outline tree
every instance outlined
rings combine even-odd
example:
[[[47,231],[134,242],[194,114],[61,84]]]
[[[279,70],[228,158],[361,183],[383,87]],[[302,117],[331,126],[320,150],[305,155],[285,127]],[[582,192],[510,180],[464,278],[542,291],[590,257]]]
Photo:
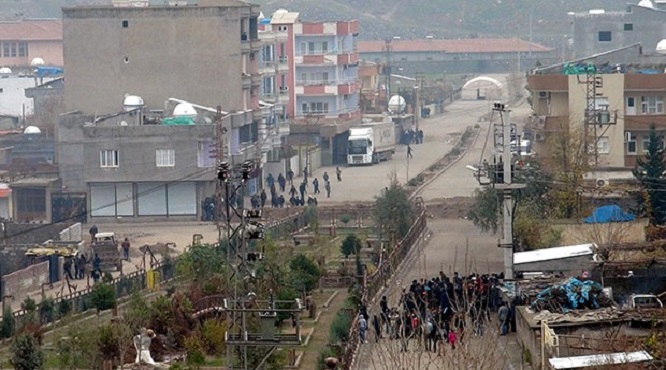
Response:
[[[313,260],[302,254],[297,254],[291,261],[289,265],[291,270],[292,283],[295,289],[299,291],[303,289],[308,292],[316,288],[318,281],[321,276],[321,270]]]
[[[116,293],[114,288],[112,285],[104,283],[99,283],[94,285],[92,290],[90,294],[90,303],[92,307],[96,308],[98,312],[109,309],[114,308],[116,304]]]
[[[647,199],[640,202],[642,210],[647,216],[651,225],[662,225],[666,224],[666,165],[665,161],[666,157],[663,146],[664,136],[657,132],[655,125],[650,125],[648,149],[645,158],[637,158],[637,162],[633,172],[634,177],[638,180],[643,191]]]
[[[29,334],[22,334],[15,337],[15,338],[10,347],[12,353],[12,357],[10,361],[15,370],[34,370],[42,368],[44,360],[44,354],[35,337]]]
[[[361,247],[361,240],[354,234],[349,234],[343,241],[341,245],[341,253],[347,258],[352,254],[358,254]]]
[[[389,186],[383,190],[380,196],[375,198],[374,217],[376,224],[386,228],[392,245],[406,235],[412,223],[413,206],[402,186],[398,182],[395,173],[392,172]]]

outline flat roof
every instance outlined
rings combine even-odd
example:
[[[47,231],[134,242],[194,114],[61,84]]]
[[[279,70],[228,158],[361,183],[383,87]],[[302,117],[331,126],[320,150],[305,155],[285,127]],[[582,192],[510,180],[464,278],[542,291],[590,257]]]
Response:
[[[554,260],[574,257],[588,255],[592,255],[594,252],[594,244],[589,243],[585,244],[541,249],[525,252],[519,252],[514,254],[514,264],[518,264]]]
[[[467,38],[465,39],[408,39],[392,40],[390,43],[392,52],[434,52],[457,53],[501,53],[532,52],[536,53],[543,52],[550,52],[552,49],[539,44],[515,38]],[[386,41],[380,40],[367,40],[365,41],[358,41],[358,49],[359,53],[374,53],[385,52],[386,48]]]
[[[638,351],[632,352],[615,353],[592,355],[558,358],[553,358],[549,359],[550,365],[555,369],[573,369],[589,367],[596,367],[602,365],[612,365],[644,362],[653,360],[653,357],[645,351]]]

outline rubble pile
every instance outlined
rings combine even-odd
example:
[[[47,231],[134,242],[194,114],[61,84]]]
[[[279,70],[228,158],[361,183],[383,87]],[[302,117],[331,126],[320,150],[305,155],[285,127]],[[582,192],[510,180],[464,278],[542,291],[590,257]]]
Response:
[[[531,309],[537,312],[546,310],[550,312],[559,313],[566,313],[571,310],[594,309],[613,306],[612,300],[605,295],[600,284],[591,280],[585,281],[581,281],[575,278],[571,278],[561,283],[556,284],[544,290],[537,294],[536,299],[531,305]]]

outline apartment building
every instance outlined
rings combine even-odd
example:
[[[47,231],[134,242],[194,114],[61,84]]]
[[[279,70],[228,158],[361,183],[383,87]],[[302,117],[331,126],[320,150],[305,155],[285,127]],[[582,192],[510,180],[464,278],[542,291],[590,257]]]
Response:
[[[666,96],[666,75],[663,67],[659,70],[628,70],[623,73],[599,73],[593,76],[596,94],[591,100],[589,107],[595,106],[588,114],[593,115],[595,124],[590,127],[590,132],[596,133],[596,150],[598,170],[612,170],[611,174],[603,175],[620,178],[631,178],[630,171],[635,165],[636,159],[647,151],[649,127],[653,123],[660,129],[666,129],[666,113],[664,109],[664,100]],[[564,127],[583,127],[588,109],[588,85],[587,74],[567,75],[559,73],[531,75],[527,76],[527,87],[530,92],[534,116],[526,128],[533,131],[534,149],[541,156],[548,156],[548,139]]]
[[[59,67],[63,67],[63,44],[62,21],[55,19],[26,19],[21,21],[0,22],[0,67],[23,68],[29,68],[31,60],[35,58],[40,58],[44,61],[46,65]]]
[[[594,9],[586,12],[571,14],[571,22],[573,26],[573,49],[576,57],[581,57],[611,50],[634,44],[640,43],[646,53],[653,53],[659,41],[666,38],[666,0],[642,0],[636,4],[626,4],[625,11],[607,11],[600,9]]]
[[[359,21],[303,22],[299,19],[299,13],[280,9],[271,16],[268,28],[288,33],[284,50],[288,57],[294,56],[287,61],[288,71],[284,79],[279,80],[279,90],[289,97],[286,113],[291,120],[290,131],[290,142],[308,145],[317,145],[321,147],[323,165],[343,162],[346,149],[346,134],[349,128],[361,122],[360,101],[360,86],[358,76],[358,54],[356,50],[356,40],[359,30]]]

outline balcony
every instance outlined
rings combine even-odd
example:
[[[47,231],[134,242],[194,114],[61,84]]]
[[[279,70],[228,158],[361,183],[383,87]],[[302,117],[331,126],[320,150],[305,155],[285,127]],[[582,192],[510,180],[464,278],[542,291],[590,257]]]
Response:
[[[251,87],[252,83],[252,76],[248,74],[244,73],[242,75],[242,87],[245,89],[247,89]]]
[[[287,56],[280,56],[278,60],[278,71],[281,72],[288,72],[289,68],[289,61]]]
[[[261,100],[269,103],[273,103],[275,102],[277,97],[276,94],[272,93],[265,93],[260,96],[260,98]]]
[[[349,82],[347,83],[339,84],[338,87],[338,95],[347,95],[357,93],[361,90],[360,89],[358,82]]]
[[[289,91],[288,87],[284,86],[286,87],[280,87],[278,92],[278,96],[279,100],[281,103],[285,103],[289,101],[290,96],[289,95]]]
[[[341,65],[344,64],[351,64],[358,63],[359,59],[359,54],[357,53],[345,53],[343,54],[338,54],[337,57],[337,63]]]
[[[257,87],[261,86],[262,82],[262,75],[257,73],[258,74],[252,74],[250,78],[252,87]]]
[[[272,60],[268,60],[260,63],[259,68],[259,72],[266,75],[271,73],[271,75],[276,73],[276,61]]]

